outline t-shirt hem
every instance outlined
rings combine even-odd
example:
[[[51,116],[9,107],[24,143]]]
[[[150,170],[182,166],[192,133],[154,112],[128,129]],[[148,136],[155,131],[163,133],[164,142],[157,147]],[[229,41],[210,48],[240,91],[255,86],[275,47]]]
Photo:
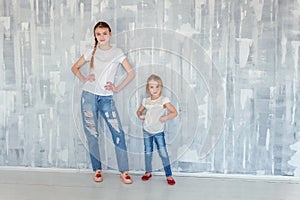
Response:
[[[84,88],[81,90],[86,91],[93,94],[101,96],[111,96],[114,94],[112,93],[108,94],[104,94],[98,93],[94,91],[89,91],[91,90],[85,89]]]
[[[144,130],[151,134],[155,134],[159,133],[164,132],[164,129],[163,129],[159,131],[153,131],[155,132],[145,129],[147,128],[143,127]]]

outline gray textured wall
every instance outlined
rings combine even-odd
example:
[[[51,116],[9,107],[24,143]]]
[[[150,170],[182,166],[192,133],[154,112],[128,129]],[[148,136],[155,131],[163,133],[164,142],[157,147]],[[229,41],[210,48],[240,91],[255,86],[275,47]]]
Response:
[[[166,136],[174,172],[202,172],[243,174],[288,175],[300,176],[300,158],[298,97],[299,89],[300,4],[295,0],[149,0],[138,1],[128,0],[68,0],[12,0],[0,0],[0,113],[0,166],[19,166],[61,168],[90,168],[89,158],[86,149],[86,142],[82,131],[79,104],[81,86],[70,71],[72,65],[84,50],[85,46],[93,43],[92,29],[95,23],[100,20],[106,21],[111,25],[113,33],[113,43],[123,49],[135,70],[137,75],[134,81],[115,97],[126,133],[131,170],[141,171],[144,167],[141,123],[135,116],[135,112],[145,94],[145,80],[150,73],[157,73],[162,77],[165,85],[164,91],[179,111],[179,116],[167,123]],[[116,163],[111,138],[106,126],[102,126],[100,143],[102,159],[107,169],[116,169]],[[155,169],[161,170],[161,162],[156,154],[153,165]],[[124,77],[124,71],[119,70],[116,83]]]

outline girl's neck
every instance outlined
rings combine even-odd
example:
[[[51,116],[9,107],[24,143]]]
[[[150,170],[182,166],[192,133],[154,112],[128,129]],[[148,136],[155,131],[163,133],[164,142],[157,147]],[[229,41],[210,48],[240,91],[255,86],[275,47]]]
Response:
[[[151,100],[155,100],[159,98],[160,98],[161,95],[157,95],[153,96],[152,94],[151,99]]]
[[[107,45],[98,45],[98,48],[102,50],[108,50],[112,48],[113,47],[109,44]]]

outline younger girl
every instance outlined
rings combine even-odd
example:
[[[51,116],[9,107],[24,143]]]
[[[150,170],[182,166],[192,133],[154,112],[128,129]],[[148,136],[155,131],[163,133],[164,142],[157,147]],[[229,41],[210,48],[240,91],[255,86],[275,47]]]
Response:
[[[147,79],[146,92],[151,96],[147,98],[144,98],[140,106],[137,111],[137,115],[139,119],[144,120],[143,127],[144,143],[145,163],[146,173],[142,176],[142,180],[145,181],[149,180],[152,176],[151,174],[152,170],[152,166],[153,140],[156,144],[158,152],[163,164],[166,177],[167,177],[167,183],[170,185],[174,185],[175,181],[172,176],[172,173],[168,153],[166,147],[165,139],[164,134],[164,123],[168,120],[173,118],[177,116],[178,114],[175,108],[170,102],[169,98],[161,95],[162,93],[163,84],[161,78],[156,75],[152,75]],[[169,112],[165,115],[166,108]],[[143,110],[147,110],[145,114],[143,114]]]

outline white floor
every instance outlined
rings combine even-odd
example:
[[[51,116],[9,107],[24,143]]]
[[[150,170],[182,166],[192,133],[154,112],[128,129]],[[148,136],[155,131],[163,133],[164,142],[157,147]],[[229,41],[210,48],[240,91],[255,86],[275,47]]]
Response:
[[[0,167],[0,200],[93,200],[97,199],[102,200],[167,200],[245,200],[300,200],[300,179],[292,177],[270,177],[248,176],[223,175],[201,174],[195,174],[195,176],[174,175],[177,182],[174,186],[167,185],[164,176],[156,174],[147,183],[140,180],[141,173],[131,173],[134,183],[130,185],[126,185],[121,182],[117,173],[109,171],[103,171],[104,180],[101,184],[92,182],[92,172],[88,171],[68,170],[13,168]]]

